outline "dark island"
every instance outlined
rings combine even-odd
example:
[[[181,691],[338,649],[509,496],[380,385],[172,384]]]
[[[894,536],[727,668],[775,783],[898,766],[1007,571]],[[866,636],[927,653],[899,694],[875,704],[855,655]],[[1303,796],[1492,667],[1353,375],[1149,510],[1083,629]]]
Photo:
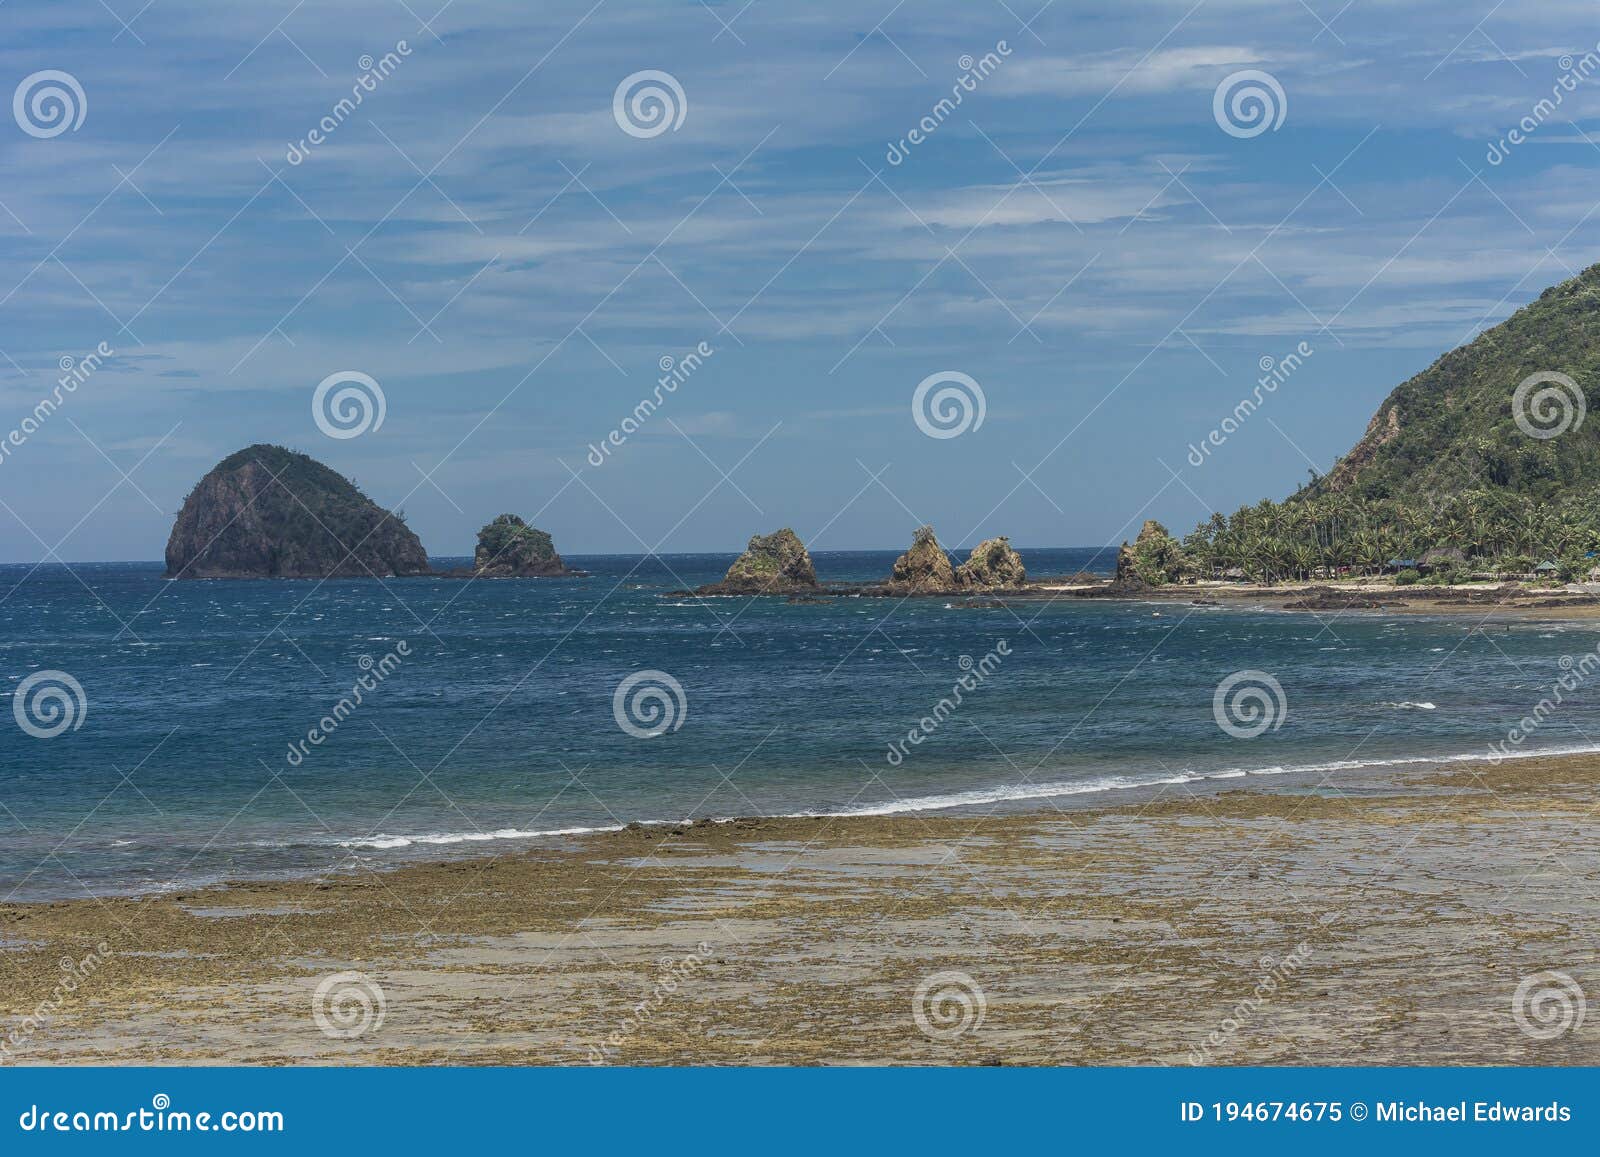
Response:
[[[177,516],[166,549],[166,577],[174,579],[255,578],[395,577],[431,573],[426,551],[402,517],[378,506],[348,479],[306,455],[278,446],[258,444],[229,455],[205,475],[189,494]]]

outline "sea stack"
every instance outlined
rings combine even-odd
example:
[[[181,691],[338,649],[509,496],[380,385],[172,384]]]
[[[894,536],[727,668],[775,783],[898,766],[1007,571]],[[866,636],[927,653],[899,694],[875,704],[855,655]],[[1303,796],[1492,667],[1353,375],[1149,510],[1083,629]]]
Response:
[[[1181,547],[1162,524],[1154,520],[1147,520],[1131,545],[1125,541],[1119,549],[1113,585],[1119,587],[1138,587],[1162,585],[1179,580],[1183,570],[1183,556]]]
[[[1026,584],[1026,572],[1020,555],[1010,544],[1007,536],[998,536],[984,541],[972,551],[968,561],[955,569],[955,584],[961,588],[988,590],[1020,587]]]
[[[813,564],[805,546],[791,528],[784,528],[770,535],[752,537],[745,551],[730,567],[722,581],[699,588],[697,593],[708,595],[810,594],[820,590]]]
[[[270,578],[391,577],[431,573],[425,549],[400,516],[381,508],[342,475],[306,455],[278,446],[259,444],[241,450],[220,461],[191,491],[177,517],[166,548],[167,578]]]
[[[916,529],[911,547],[895,561],[887,587],[895,594],[947,593],[956,587],[955,570],[947,553],[939,543],[932,526],[924,525]]]
[[[558,577],[572,574],[554,548],[551,536],[546,532],[529,525],[516,514],[501,514],[479,530],[472,571],[476,577]]]

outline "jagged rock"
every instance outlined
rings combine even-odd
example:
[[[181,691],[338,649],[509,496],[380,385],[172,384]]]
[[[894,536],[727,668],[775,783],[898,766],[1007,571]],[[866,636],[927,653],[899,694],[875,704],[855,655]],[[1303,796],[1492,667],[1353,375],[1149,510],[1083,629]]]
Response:
[[[732,564],[721,582],[702,586],[696,593],[714,595],[807,594],[819,589],[812,561],[804,545],[792,529],[784,528],[770,535],[752,537],[745,552]]]
[[[957,584],[954,568],[947,553],[938,542],[932,526],[923,525],[915,531],[912,546],[894,562],[888,588],[891,592],[903,594],[928,593],[944,593],[954,590]]]
[[[572,574],[554,548],[550,534],[527,524],[516,514],[502,514],[479,530],[473,565],[475,575],[481,577],[546,577]]]
[[[1019,554],[1011,546],[1007,537],[1002,536],[986,540],[972,551],[968,561],[955,570],[956,585],[964,588],[991,589],[1023,586],[1026,582],[1026,572]]]
[[[425,550],[399,514],[389,513],[366,497],[350,480],[306,455],[277,446],[259,444],[227,456],[198,482],[179,511],[166,548],[167,578],[277,578],[384,577],[425,574],[431,571]]]
[[[1156,586],[1177,581],[1183,574],[1183,557],[1181,547],[1162,524],[1154,520],[1147,520],[1132,544],[1125,542],[1119,547],[1114,585],[1122,587]]]

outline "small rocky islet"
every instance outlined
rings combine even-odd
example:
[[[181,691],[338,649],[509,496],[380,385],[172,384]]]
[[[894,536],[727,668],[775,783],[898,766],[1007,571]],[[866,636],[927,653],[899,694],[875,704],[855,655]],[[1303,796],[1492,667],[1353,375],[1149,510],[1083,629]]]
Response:
[[[784,595],[793,603],[811,603],[829,595],[889,597],[934,596],[968,596],[1019,590],[1027,585],[1026,571],[1020,556],[1005,536],[988,539],[972,550],[969,559],[957,567],[939,542],[931,525],[917,528],[910,548],[896,560],[888,580],[875,583],[823,584],[818,581],[810,554],[791,528],[752,537],[746,549],[729,568],[723,580],[671,595],[731,596]]]

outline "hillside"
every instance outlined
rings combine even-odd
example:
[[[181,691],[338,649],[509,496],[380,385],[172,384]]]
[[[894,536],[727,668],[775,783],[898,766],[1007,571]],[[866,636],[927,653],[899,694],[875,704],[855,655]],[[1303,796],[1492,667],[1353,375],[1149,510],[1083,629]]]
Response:
[[[1364,436],[1327,476],[1311,484],[1301,496],[1340,494],[1362,500],[1391,499],[1418,504],[1472,489],[1505,491],[1543,501],[1600,486],[1600,419],[1574,424],[1554,437],[1537,437],[1518,426],[1513,400],[1519,384],[1535,373],[1555,372],[1569,376],[1586,395],[1600,380],[1600,264],[1570,280],[1547,289],[1538,299],[1468,343],[1443,355],[1427,369],[1398,386],[1380,406]],[[1536,383],[1521,409],[1527,424],[1543,435],[1577,419],[1576,401],[1559,382]],[[1600,394],[1589,394],[1583,404],[1591,407]]]

